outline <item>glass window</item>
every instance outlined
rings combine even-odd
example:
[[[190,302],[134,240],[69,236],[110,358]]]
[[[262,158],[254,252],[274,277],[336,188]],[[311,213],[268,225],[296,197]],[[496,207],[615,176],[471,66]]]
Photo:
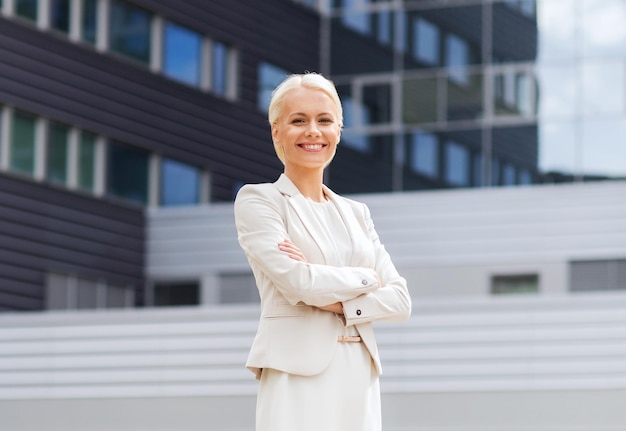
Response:
[[[497,186],[501,184],[501,176],[500,172],[501,166],[499,159],[493,158],[491,162],[491,185],[496,186]]]
[[[393,36],[392,31],[393,30],[392,23],[392,15],[390,11],[385,10],[378,12],[377,20],[377,37],[379,42],[384,45],[391,45]]]
[[[65,125],[57,123],[50,123],[48,139],[47,155],[46,178],[53,183],[65,184],[67,180],[68,143],[69,131],[69,127]]]
[[[532,177],[531,173],[527,170],[525,169],[521,169],[519,173],[519,184],[522,185],[527,185],[532,184]]]
[[[503,170],[503,185],[515,185],[516,183],[516,171],[514,166],[510,164],[505,164]]]
[[[477,153],[479,154],[474,154],[473,159],[473,185],[480,188],[483,184],[483,172],[484,168],[483,157],[482,153]]]
[[[626,290],[626,259],[611,259],[606,260],[572,261],[569,268],[570,288],[573,291],[590,291],[613,290]]]
[[[263,112],[267,112],[271,98],[272,92],[276,86],[282,82],[289,73],[284,69],[266,62],[260,62],[258,69],[258,98],[257,96],[258,109]]]
[[[578,82],[579,68],[574,62],[568,62],[553,66],[544,66],[539,69],[539,83],[538,85],[541,90],[539,101],[539,112],[543,119],[556,119],[554,118],[573,119],[576,115],[577,107],[580,105],[578,101]]]
[[[51,28],[60,31],[64,33],[69,33],[70,19],[70,0],[51,0],[50,7],[50,21]]]
[[[467,84],[469,80],[467,71],[467,67],[469,63],[469,47],[467,42],[456,35],[451,34],[446,37],[446,63],[449,78],[459,84]]]
[[[112,196],[126,199],[141,204],[146,204],[148,197],[148,153],[142,150],[115,143],[109,144],[109,154],[107,176],[108,180],[107,189],[108,194]]]
[[[106,289],[106,308],[119,308],[130,307],[132,304],[129,303],[128,289],[121,286],[108,285]]]
[[[358,0],[343,0],[343,4],[342,21],[345,26],[362,34],[369,34],[371,30],[370,17],[369,13],[357,10],[356,10],[361,2]]]
[[[91,133],[82,131],[80,136],[77,161],[78,159],[78,188],[88,191],[93,191],[95,187],[96,150],[97,135]]]
[[[483,78],[482,74],[473,73],[468,75],[468,81],[463,85],[458,85],[453,81],[448,81],[447,92],[447,104],[448,102],[447,116],[449,121],[472,120],[476,121],[482,118],[484,110],[483,103]]]
[[[452,185],[463,186],[469,185],[469,154],[468,149],[455,142],[448,142],[446,146],[446,181]]]
[[[539,291],[539,276],[536,274],[518,274],[514,275],[494,275],[491,279],[491,294],[513,294],[536,293]]]
[[[83,0],[83,4],[81,21],[82,31],[82,37],[83,41],[93,44],[97,43],[96,42],[97,28],[97,4],[98,0]]]
[[[227,92],[228,64],[228,48],[225,44],[218,42],[213,42],[212,61],[211,86],[212,92],[221,96],[225,96]]]
[[[342,147],[349,147],[360,152],[370,152],[370,144],[367,134],[351,132],[351,128],[355,126],[355,116],[354,111],[355,103],[351,96],[347,95],[341,95],[342,105],[343,110],[344,130],[341,136],[341,143]],[[338,88],[347,88],[339,86]]]
[[[439,162],[439,147],[437,137],[435,134],[419,132],[412,135],[411,150],[411,166],[414,171],[432,178],[438,178]]]
[[[70,297],[68,277],[60,274],[48,273],[46,276],[45,295],[46,299],[46,310],[61,310],[68,309],[70,305]]]
[[[191,85],[199,85],[201,73],[201,56],[202,36],[198,33],[173,23],[169,22],[165,24],[164,37],[164,73],[169,77]]]
[[[438,27],[434,24],[420,17],[414,21],[413,38],[414,36],[413,47],[413,54],[416,59],[430,65],[436,65],[440,63],[440,32]]]
[[[408,124],[419,124],[436,122],[438,119],[438,112],[440,104],[438,94],[438,83],[437,78],[425,78],[407,79],[403,84],[403,89],[402,93],[403,101],[402,105],[403,121]]]
[[[151,31],[151,14],[144,10],[135,6],[119,1],[113,1],[111,5],[110,36],[110,47],[115,52],[129,57],[142,62],[146,64],[150,63]]]
[[[620,115],[626,111],[626,71],[626,66],[622,60],[612,59],[592,60],[587,60],[582,64],[580,69],[581,77],[581,84],[582,100],[579,105],[585,115]]]
[[[576,151],[580,160],[580,170],[584,177],[592,179],[626,178],[626,146],[623,139],[626,135],[626,118],[613,116],[608,118],[589,119],[582,124],[582,133],[580,133],[581,128],[574,125],[570,126],[578,131],[577,136],[578,141],[569,142],[569,147],[578,147]]]
[[[10,147],[10,169],[14,171],[30,175],[34,175],[36,140],[36,131],[37,117],[18,111],[14,111]]]
[[[392,92],[390,84],[372,84],[363,87],[362,116],[363,124],[382,124],[391,122],[392,115],[391,108],[392,110],[391,94]]]
[[[16,15],[33,21],[37,21],[38,15],[38,0],[15,0],[15,9]]]
[[[174,283],[157,283],[153,289],[155,306],[179,306],[198,305],[200,300],[200,287],[198,282],[176,282]]]
[[[572,122],[555,122],[543,121],[539,130],[539,141],[541,144],[539,147],[539,166],[543,174],[547,176],[548,180],[552,179],[556,180],[561,177],[566,176],[572,176],[581,173],[581,159],[579,150],[581,137],[576,124]]]
[[[617,56],[622,57],[626,49],[626,32],[623,25],[626,18],[626,3],[622,0],[579,0],[575,6],[578,13],[579,27],[578,38],[576,39],[578,50],[582,48],[582,52],[587,56]]]
[[[200,185],[201,174],[199,169],[190,165],[170,159],[163,159],[161,166],[161,205],[165,206],[186,205],[193,205],[199,203]]]
[[[97,281],[93,280],[82,279],[78,279],[77,288],[77,309],[93,309],[98,308],[98,293],[99,287]]]

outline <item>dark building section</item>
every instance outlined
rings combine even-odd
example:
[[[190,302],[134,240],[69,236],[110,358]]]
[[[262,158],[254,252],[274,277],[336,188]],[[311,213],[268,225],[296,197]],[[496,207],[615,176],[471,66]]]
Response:
[[[106,54],[36,30],[28,25],[3,20],[0,29],[0,102],[98,133],[108,138],[206,168],[211,174],[211,200],[231,200],[236,182],[260,181],[276,176],[280,166],[273,153],[265,114],[257,109],[257,70],[260,59],[269,60],[290,71],[316,70],[319,63],[319,28],[317,15],[285,2],[277,0],[265,3],[260,12],[252,2],[239,2],[237,8],[219,6],[220,2],[201,3],[181,2],[173,12],[169,2],[135,2],[153,8],[157,13],[173,13],[172,20],[196,28],[199,32],[224,36],[239,52],[239,92],[234,102],[208,94],[150,72],[147,67],[113,54]],[[285,19],[299,14],[297,28]]]
[[[82,19],[41,21],[43,7],[57,8],[57,3],[32,2],[30,10],[4,8],[0,21],[0,120],[0,182],[0,310],[28,310],[140,306],[144,296],[144,206],[165,205],[162,192],[193,168],[198,191],[190,204],[208,201],[231,201],[240,184],[275,180],[283,167],[273,151],[266,114],[258,102],[264,87],[259,81],[261,64],[269,64],[287,73],[320,70],[320,17],[315,11],[285,0],[267,0],[260,6],[256,0],[221,1],[111,0],[106,16],[93,2],[81,1]],[[167,52],[168,30],[175,29],[178,35],[197,37],[202,76],[194,85],[168,75],[167,64],[176,63],[177,51]],[[83,135],[90,138],[92,181],[86,193],[77,193],[76,177],[82,174],[79,158]],[[215,92],[213,80],[221,78],[224,88]],[[65,155],[54,153],[59,138]],[[54,175],[55,164],[61,166],[61,181]],[[212,57],[216,48],[222,49],[219,61]],[[74,179],[70,179],[68,164],[73,164]],[[165,184],[166,168],[171,175],[171,183]]]
[[[70,192],[51,186],[37,184],[0,173],[0,310],[17,310],[28,311],[44,309],[50,292],[46,292],[46,287],[51,288],[50,277],[71,277],[76,279],[78,285],[91,282],[102,285],[104,289],[130,289],[132,293],[124,296],[140,299],[144,281],[144,218],[142,208],[106,202],[99,199]],[[121,302],[119,306],[129,305]],[[77,298],[81,295],[75,291]]]

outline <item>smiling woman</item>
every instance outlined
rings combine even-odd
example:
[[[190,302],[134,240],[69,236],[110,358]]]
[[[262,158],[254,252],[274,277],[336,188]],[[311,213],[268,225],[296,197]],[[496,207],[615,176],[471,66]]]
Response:
[[[261,301],[261,316],[257,333],[246,364],[259,381],[256,422],[258,431],[337,430],[377,431],[381,429],[380,391],[378,378],[381,368],[372,322],[379,320],[404,320],[410,315],[411,303],[405,279],[400,276],[379,239],[365,205],[339,196],[323,184],[323,172],[335,155],[343,123],[341,104],[333,83],[319,74],[291,75],[274,90],[269,109],[269,119],[274,147],[285,171],[275,183],[247,185],[240,189],[235,202],[235,216],[239,242],[246,254],[256,279]]]

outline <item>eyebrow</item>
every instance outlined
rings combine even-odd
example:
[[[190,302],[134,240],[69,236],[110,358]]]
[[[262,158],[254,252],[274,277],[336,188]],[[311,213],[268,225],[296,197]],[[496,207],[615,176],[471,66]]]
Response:
[[[300,116],[305,116],[308,114],[301,112],[294,112],[296,113],[289,114],[289,117],[302,115]],[[335,115],[329,112],[323,112],[317,115],[318,116],[324,116],[326,115],[333,116]]]

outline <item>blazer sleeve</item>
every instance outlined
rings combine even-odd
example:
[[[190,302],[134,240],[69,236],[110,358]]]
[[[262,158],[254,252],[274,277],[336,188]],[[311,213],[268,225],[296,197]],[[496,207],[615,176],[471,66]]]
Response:
[[[375,269],[381,279],[382,287],[377,290],[343,302],[345,324],[348,326],[373,321],[401,321],[409,318],[412,305],[406,281],[398,272],[383,244],[382,244],[376,231],[367,206],[362,203],[365,221],[369,237],[372,242],[375,252]]]
[[[261,272],[261,276],[267,277],[292,306],[299,303],[315,306],[323,306],[338,302],[349,300],[380,288],[374,268],[356,267],[338,267],[300,262],[292,259],[278,248],[279,243],[289,238],[280,205],[284,199],[278,190],[271,184],[264,185],[247,185],[241,188],[236,197],[234,208],[238,240],[253,268]]]

